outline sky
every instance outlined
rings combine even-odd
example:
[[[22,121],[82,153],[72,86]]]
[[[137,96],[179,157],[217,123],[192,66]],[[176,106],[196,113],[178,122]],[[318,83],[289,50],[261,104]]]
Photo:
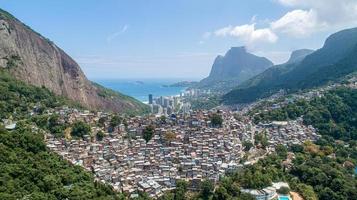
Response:
[[[0,7],[9,12],[29,26],[54,42],[78,62],[89,79],[96,80],[102,79],[161,78],[181,78],[185,80],[198,80],[208,75],[215,57],[223,54],[233,46],[246,46],[249,52],[266,57],[277,64],[287,61],[291,51],[302,48],[317,49],[321,47],[328,36],[336,31],[357,26],[357,0],[169,0],[50,0],[35,0],[31,1],[15,0],[0,0]]]

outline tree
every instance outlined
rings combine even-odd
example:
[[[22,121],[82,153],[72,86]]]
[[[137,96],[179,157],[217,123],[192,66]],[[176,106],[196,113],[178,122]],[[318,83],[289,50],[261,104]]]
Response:
[[[223,120],[221,116],[219,114],[215,113],[211,115],[210,120],[213,127],[221,127],[223,122]]]
[[[269,142],[268,143],[268,138],[266,136],[265,131],[264,133],[256,134],[255,137],[255,145],[258,145],[259,144],[264,148],[268,146]]]
[[[240,195],[240,199],[243,200],[255,200],[257,199],[250,194],[246,193],[241,193]]]
[[[200,191],[201,189],[200,195],[204,200],[208,200],[211,195],[212,195],[214,188],[214,186],[212,182],[208,180],[205,180],[201,182],[200,187]]]
[[[59,137],[63,137],[64,135],[64,131],[66,127],[65,125],[60,123],[60,119],[59,115],[55,114],[49,117],[48,124],[48,128],[49,130],[54,136]]]
[[[117,115],[114,115],[111,120],[110,122],[110,126],[113,128],[117,126],[121,123],[122,119]]]
[[[47,191],[49,191],[57,189],[63,187],[63,186],[60,181],[58,176],[52,175],[46,175],[43,180],[46,190]]]
[[[89,125],[81,121],[76,121],[72,126],[72,128],[71,135],[75,137],[83,137],[85,135],[89,135],[91,131],[91,129]]]
[[[318,199],[317,196],[314,191],[312,187],[312,186],[304,184],[300,183],[302,184],[298,184],[297,187],[298,192],[301,194],[304,199],[309,200],[316,200]]]
[[[239,178],[239,182],[245,187],[243,188],[262,189],[265,187],[270,186],[272,181],[271,178],[271,174],[267,173],[266,173],[258,166],[254,166],[254,165],[244,170],[246,171],[242,174],[240,174]]]
[[[228,175],[230,174],[226,174],[229,176],[224,176],[220,181],[220,187],[222,187],[226,189],[229,195],[234,196],[234,197],[239,195],[240,189],[239,183],[233,181],[234,177],[231,177],[235,175],[234,174]]]
[[[187,191],[188,185],[189,184],[185,181],[181,180],[177,180],[176,183],[176,187],[175,191],[174,200],[185,200],[185,195]]]
[[[286,195],[289,194],[290,190],[288,187],[282,187],[280,188],[276,191],[280,194]]]
[[[171,144],[171,142],[175,140],[176,138],[176,134],[172,132],[167,132],[164,136],[165,141]]]
[[[104,127],[104,125],[107,120],[107,118],[106,117],[102,117],[98,120],[98,124],[100,127]]]
[[[0,199],[62,199],[120,199],[117,193],[113,191],[112,187],[108,187],[100,182],[95,181],[93,175],[85,171],[81,166],[72,165],[60,156],[54,153],[48,151],[42,135],[36,132],[29,131],[23,128],[9,132],[0,127],[0,165],[2,170],[0,170],[0,177],[2,177],[0,187]],[[2,180],[6,177],[6,181]]]
[[[225,187],[220,186],[215,192],[213,198],[213,200],[225,200],[230,199],[230,196],[227,191]]]
[[[32,121],[34,121],[38,127],[43,128],[41,129],[46,129],[48,125],[48,116],[44,115],[37,115],[39,116],[34,116],[32,119]]]
[[[249,151],[254,145],[249,141],[245,141],[241,144],[243,144],[244,150],[245,151]]]
[[[98,131],[96,135],[97,139],[97,140],[102,141],[105,135],[103,131],[99,131],[99,133]]]
[[[162,124],[166,124],[166,116],[162,115],[160,118],[161,125]]]
[[[145,139],[146,143],[149,141],[150,141],[154,134],[155,130],[154,126],[150,125],[146,127],[145,128],[143,131],[143,138]]]
[[[175,194],[169,191],[167,192],[165,192],[162,196],[157,199],[159,200],[175,200]]]
[[[278,155],[280,157],[285,159],[287,156],[288,151],[286,147],[284,145],[280,144],[279,143],[276,147],[276,152]]]
[[[297,144],[293,144],[290,146],[290,150],[295,153],[302,153],[304,149],[305,148],[301,145]]]

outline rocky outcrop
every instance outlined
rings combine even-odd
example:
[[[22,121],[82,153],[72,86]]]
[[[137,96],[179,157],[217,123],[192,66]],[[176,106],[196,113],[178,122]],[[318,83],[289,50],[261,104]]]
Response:
[[[259,57],[250,53],[246,51],[245,47],[233,47],[223,56],[217,56],[214,62],[209,76],[201,81],[197,85],[198,88],[203,88],[217,90],[222,91],[226,91],[235,87],[241,83],[258,74],[262,72],[269,67],[273,66],[273,63],[267,59],[263,57]]]
[[[7,70],[16,78],[30,84],[38,86],[42,86],[47,88],[56,94],[64,96],[90,109],[100,109],[118,112],[128,112],[137,113],[146,109],[146,106],[140,102],[130,97],[109,90],[89,81],[77,63],[62,50],[49,40],[22,23],[5,11],[0,10],[0,68]]]

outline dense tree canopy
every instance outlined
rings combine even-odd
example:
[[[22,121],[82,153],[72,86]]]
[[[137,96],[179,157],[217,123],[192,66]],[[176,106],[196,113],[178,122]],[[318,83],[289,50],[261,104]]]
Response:
[[[213,127],[221,127],[223,122],[222,116],[217,113],[215,113],[211,115],[210,118],[211,123]]]
[[[62,137],[65,127],[60,121],[58,115],[47,115],[44,111],[48,109],[63,105],[75,105],[70,102],[53,94],[48,89],[28,85],[14,79],[0,69],[0,119],[6,119],[10,118],[17,122],[16,130],[11,131],[7,131],[0,124],[0,199],[12,200],[13,199],[41,199],[45,200],[54,199],[124,199],[122,195],[115,193],[111,187],[95,181],[93,176],[89,173],[84,171],[81,167],[72,165],[57,155],[48,151],[45,144],[43,135],[37,131],[33,132],[32,124],[36,124],[40,128],[49,131],[56,136]],[[32,111],[35,115],[29,115]]]
[[[322,97],[315,98],[310,101],[304,100],[300,100],[282,107],[281,109],[276,109],[258,114],[254,117],[255,122],[266,121],[295,119],[298,117],[303,116],[304,123],[307,125],[312,125],[319,130],[320,135],[329,135],[336,139],[348,140],[357,140],[357,90],[344,88],[340,88],[335,90],[328,92]]]
[[[9,132],[0,127],[0,199],[56,199],[93,199],[97,198],[106,199],[120,199],[120,195],[113,192],[112,187],[95,182],[93,176],[89,173],[84,171],[81,167],[72,165],[65,161],[56,154],[48,152],[43,141],[43,135],[31,132],[30,128],[26,128],[26,124],[21,125],[14,131]]]
[[[144,138],[146,142],[150,141],[153,136],[154,136],[155,131],[155,127],[151,125],[150,125],[146,127],[145,127],[143,131],[143,138]]]
[[[119,125],[121,125],[119,124],[123,121],[122,120],[118,115],[114,115],[111,119],[110,124],[111,127],[115,127]]]
[[[309,101],[302,100],[289,104],[277,109],[261,113],[255,116],[256,122],[262,121],[283,120],[295,119],[302,116],[305,124],[314,126],[323,137],[315,143],[307,142],[303,145],[292,145],[288,148],[295,153],[295,157],[292,168],[286,174],[290,179],[293,189],[301,193],[305,199],[313,200],[316,199],[357,199],[357,182],[354,169],[357,164],[357,144],[356,140],[357,116],[357,89],[340,88],[326,93],[325,92],[324,96],[315,98]],[[277,146],[276,150],[280,159],[285,159],[287,150],[282,146]],[[335,139],[345,140],[337,143]]]
[[[83,137],[85,135],[89,135],[91,133],[91,129],[89,125],[81,121],[76,121],[74,124],[73,122],[71,134],[74,137]]]
[[[15,119],[20,119],[25,117],[29,117],[29,110],[35,109],[38,112],[42,112],[44,108],[53,108],[64,104],[73,105],[73,103],[61,97],[56,96],[47,89],[43,87],[37,87],[29,85],[15,79],[6,73],[4,69],[0,69],[0,119],[5,119],[11,117]],[[16,113],[16,115],[13,114]]]
[[[204,200],[208,200],[213,193],[214,187],[213,183],[212,182],[208,180],[205,180],[201,182],[200,188],[201,192],[200,195]]]

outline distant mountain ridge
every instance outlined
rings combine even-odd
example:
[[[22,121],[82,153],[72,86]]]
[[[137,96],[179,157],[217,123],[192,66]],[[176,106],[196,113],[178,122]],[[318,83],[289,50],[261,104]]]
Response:
[[[53,43],[18,20],[10,14],[0,9],[0,69],[8,71],[12,76],[29,84],[46,87],[53,92],[58,95],[64,96],[81,104],[89,109],[100,109],[109,111],[122,112],[139,113],[147,110],[147,106],[138,101],[133,98],[105,88],[93,83],[87,79],[83,72],[77,63],[61,49]]]
[[[247,52],[245,47],[233,47],[223,56],[217,56],[212,66],[212,68],[208,77],[200,81],[195,87],[200,88],[218,90],[222,90],[222,89],[227,91],[232,88],[254,76],[262,72],[269,67],[274,66],[272,62],[266,58],[257,56]]]
[[[189,87],[193,86],[199,82],[193,81],[179,81],[181,82],[177,82],[172,84],[166,85],[162,85],[165,87]]]
[[[284,64],[289,64],[296,63],[303,60],[306,56],[314,52],[314,50],[306,49],[299,49],[301,50],[296,50],[292,52],[290,57],[288,61]]]
[[[357,28],[347,29],[333,34],[327,38],[323,47],[312,53],[305,55],[303,58],[292,63],[288,61],[286,64],[274,66],[270,68],[258,75],[243,83],[235,89],[223,96],[223,102],[227,104],[248,103],[271,95],[282,89],[291,92],[304,89],[320,86],[329,82],[333,82],[357,70]]]

